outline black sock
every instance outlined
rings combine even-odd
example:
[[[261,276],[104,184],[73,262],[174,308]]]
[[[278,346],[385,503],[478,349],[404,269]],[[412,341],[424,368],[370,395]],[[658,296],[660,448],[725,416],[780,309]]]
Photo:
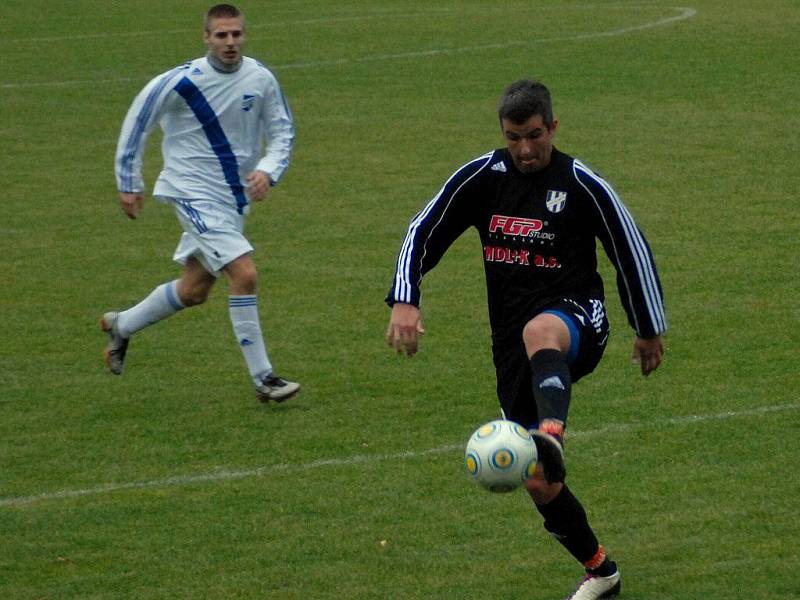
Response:
[[[597,557],[602,550],[594,533],[589,525],[586,513],[578,499],[572,493],[565,484],[560,493],[550,503],[543,505],[535,504],[538,510],[544,518],[544,527],[574,558],[584,565]]]
[[[606,577],[610,576],[617,571],[617,566],[615,562],[611,561],[606,557],[598,567],[594,568],[588,568],[585,570],[589,573],[602,577]]]
[[[534,398],[537,406],[538,419],[540,423],[546,419],[553,419],[565,425],[569,406],[571,391],[571,378],[566,358],[559,350],[551,349],[543,349],[534,353],[530,360]]]

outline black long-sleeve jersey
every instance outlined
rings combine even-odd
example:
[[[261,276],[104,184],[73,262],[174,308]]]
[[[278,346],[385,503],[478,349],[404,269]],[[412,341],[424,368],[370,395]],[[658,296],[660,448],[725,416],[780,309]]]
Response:
[[[499,340],[518,335],[524,323],[549,304],[565,297],[604,299],[603,283],[597,269],[596,239],[600,240],[606,253],[616,269],[619,295],[631,326],[639,336],[647,338],[667,331],[662,289],[649,246],[630,214],[610,185],[580,161],[553,148],[550,164],[538,173],[524,174],[515,167],[506,148],[492,151],[464,165],[451,176],[432,200],[412,219],[398,257],[395,276],[387,300],[390,305],[399,302],[420,305],[420,281],[439,261],[451,244],[470,226],[477,228],[482,244],[492,336]]]

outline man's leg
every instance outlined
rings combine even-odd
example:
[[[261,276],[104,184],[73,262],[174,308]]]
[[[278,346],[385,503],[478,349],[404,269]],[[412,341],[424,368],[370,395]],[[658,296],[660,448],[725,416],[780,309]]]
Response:
[[[527,324],[523,330],[523,340],[531,367],[533,391],[538,413],[540,430],[553,436],[561,443],[571,396],[571,379],[567,359],[567,355],[573,342],[571,331],[565,322],[559,317],[551,313],[543,313],[538,315]]]
[[[274,374],[272,365],[269,359],[258,313],[257,292],[257,271],[250,254],[245,254],[227,264],[222,270],[229,283],[229,313],[235,335],[241,349],[251,377],[255,385],[258,399],[263,402],[271,400],[281,402],[291,397],[299,391],[299,384],[287,381]]]
[[[587,571],[587,577],[572,597],[591,599],[610,596],[619,591],[619,575],[615,564],[609,560],[588,522],[586,513],[580,502],[563,482],[565,474],[561,449],[571,394],[571,379],[567,356],[576,350],[578,332],[560,317],[551,313],[542,313],[529,322],[523,330],[523,339],[531,366],[533,392],[539,419],[539,431],[533,434],[542,459],[542,468],[527,482],[527,489],[544,521],[544,527]]]
[[[609,560],[603,547],[599,543],[588,521],[585,511],[580,502],[564,483],[548,483],[538,469],[536,475],[527,484],[528,491],[544,520],[544,528],[586,569],[586,575],[575,592],[570,598],[584,600],[609,597],[619,592],[620,586],[620,578],[616,563]]]
[[[130,337],[135,333],[176,313],[186,307],[204,303],[214,283],[215,277],[207,272],[195,258],[189,258],[185,264],[180,278],[158,286],[145,298],[130,309],[120,312],[111,311],[104,314],[100,322],[101,327],[109,336],[109,342],[104,353],[108,367],[115,374],[121,374],[124,366],[124,361]]]

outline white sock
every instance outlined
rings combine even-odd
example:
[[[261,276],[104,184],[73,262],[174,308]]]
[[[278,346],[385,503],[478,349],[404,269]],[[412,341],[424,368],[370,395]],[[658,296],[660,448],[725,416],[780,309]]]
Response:
[[[241,295],[239,296],[229,296],[229,312],[235,336],[245,359],[251,377],[256,385],[260,384],[262,379],[272,372],[272,366],[269,360],[258,315],[257,295]]]
[[[143,300],[131,308],[120,313],[117,322],[117,327],[121,336],[127,337],[148,326],[166,318],[185,308],[177,293],[177,279],[157,287]]]

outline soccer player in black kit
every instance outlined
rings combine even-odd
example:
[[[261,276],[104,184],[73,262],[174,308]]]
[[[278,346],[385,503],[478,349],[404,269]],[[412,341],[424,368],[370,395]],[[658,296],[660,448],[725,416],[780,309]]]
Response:
[[[582,506],[564,482],[566,473],[562,448],[572,384],[595,369],[605,349],[610,327],[605,313],[603,281],[597,271],[596,238],[616,269],[618,293],[634,333],[633,357],[646,377],[663,361],[666,322],[661,286],[649,246],[625,206],[609,184],[579,160],[557,150],[552,144],[559,122],[554,118],[549,90],[539,82],[524,79],[509,86],[500,100],[498,113],[506,147],[488,153],[464,165],[452,175],[433,199],[412,220],[398,256],[395,276],[386,302],[393,308],[385,339],[396,351],[413,357],[424,329],[419,311],[421,278],[437,264],[450,245],[470,226],[477,228],[482,243],[498,397],[505,417],[530,429],[540,456],[535,475],[527,483],[527,490],[544,520],[544,526],[587,571],[570,600],[591,600],[616,595],[620,588],[620,571],[597,540]]]

